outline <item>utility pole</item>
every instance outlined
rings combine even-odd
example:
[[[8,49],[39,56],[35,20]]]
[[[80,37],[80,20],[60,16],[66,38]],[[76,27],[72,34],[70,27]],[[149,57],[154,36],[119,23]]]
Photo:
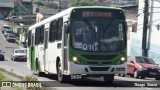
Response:
[[[151,2],[151,7],[150,12],[151,14],[150,15],[149,26],[148,39],[147,49],[149,50],[150,48],[151,36],[152,31],[153,19],[153,14],[152,14],[154,7],[153,9],[154,4],[154,0],[149,1]]]
[[[149,14],[148,7],[149,7],[148,0],[145,0],[144,11],[144,16],[143,27],[143,31],[142,44],[142,56],[148,56],[148,50],[146,46],[147,46],[147,36],[148,22],[148,18]]]

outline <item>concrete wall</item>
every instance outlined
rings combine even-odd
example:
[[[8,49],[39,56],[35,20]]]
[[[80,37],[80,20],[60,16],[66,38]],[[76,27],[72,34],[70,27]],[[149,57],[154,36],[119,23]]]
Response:
[[[155,7],[159,7],[160,6],[160,2],[155,0],[148,0],[149,2],[149,7],[153,7],[151,5],[152,1],[154,2],[153,5],[154,8],[149,8],[150,15],[149,16],[148,32],[148,36],[147,34],[148,40],[148,45],[147,45],[149,50],[148,53],[148,57],[153,58],[156,63],[160,64],[160,30],[157,30],[157,25],[160,25],[160,17],[159,17],[160,15],[159,8],[155,8]],[[143,15],[144,4],[144,0],[139,0],[139,9],[138,14],[139,14],[138,18],[138,22],[137,33],[131,32],[131,41],[130,48],[131,46],[130,55],[142,55],[142,42],[143,26],[143,17],[144,13]],[[149,29],[149,27],[150,27],[152,28]],[[149,35],[150,33],[150,37]],[[152,31],[149,31],[150,30]]]

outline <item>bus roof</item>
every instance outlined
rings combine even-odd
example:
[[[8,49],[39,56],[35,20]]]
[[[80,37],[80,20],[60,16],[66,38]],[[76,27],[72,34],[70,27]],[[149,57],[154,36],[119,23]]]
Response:
[[[44,24],[49,22],[53,20],[61,17],[66,15],[70,14],[73,9],[77,9],[86,8],[96,8],[109,9],[122,10],[121,8],[112,7],[100,6],[81,6],[77,7],[72,7],[65,10],[61,12],[51,16],[45,19],[40,22],[33,25],[29,27],[29,30],[33,29]]]

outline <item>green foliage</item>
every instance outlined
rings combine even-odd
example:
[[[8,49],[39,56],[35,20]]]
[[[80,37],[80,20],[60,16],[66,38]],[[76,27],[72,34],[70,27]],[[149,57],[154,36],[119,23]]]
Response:
[[[30,76],[27,76],[27,75],[21,80],[24,81],[38,81],[38,80],[34,75]]]
[[[58,5],[54,3],[48,3],[44,5],[47,7],[50,8],[58,9]]]
[[[69,2],[69,6],[72,6],[70,7],[75,6],[93,6],[97,5],[97,4],[96,0],[72,0]]]
[[[136,0],[136,4],[139,5],[139,0]]]
[[[2,81],[6,80],[6,78],[1,72],[0,74],[0,81]]]
[[[14,90],[23,90],[23,88],[19,87],[14,87]]]
[[[44,6],[45,4],[43,2],[39,1],[34,3],[37,4],[39,6]]]

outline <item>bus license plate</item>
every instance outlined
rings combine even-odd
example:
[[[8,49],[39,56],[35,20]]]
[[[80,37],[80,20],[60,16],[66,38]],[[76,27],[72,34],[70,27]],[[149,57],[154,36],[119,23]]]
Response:
[[[71,75],[71,79],[81,79],[82,75]]]

